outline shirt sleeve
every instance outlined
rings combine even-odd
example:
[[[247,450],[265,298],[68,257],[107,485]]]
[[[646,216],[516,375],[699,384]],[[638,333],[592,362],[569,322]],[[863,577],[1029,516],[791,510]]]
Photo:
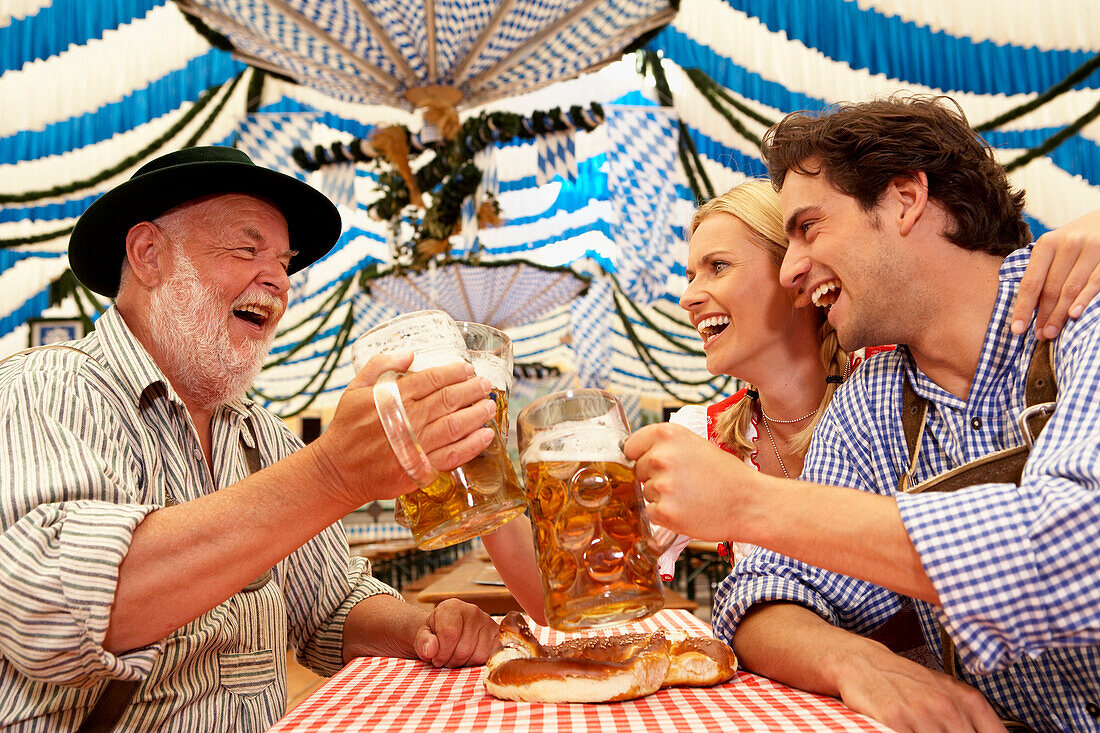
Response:
[[[83,379],[71,373],[26,373],[8,380],[0,395],[0,517],[2,521],[0,576],[0,653],[22,673],[35,681],[89,688],[105,678],[144,679],[164,647],[160,643],[115,656],[102,647],[117,584],[118,567],[128,550],[134,528],[158,506],[139,504],[142,476],[121,433],[112,405]]]
[[[362,557],[349,557],[347,539],[339,522],[322,532],[288,558],[287,567],[286,594],[292,642],[299,660],[318,674],[330,677],[343,667],[343,629],[347,615],[356,604],[372,595],[387,594],[401,599],[399,591],[373,577],[369,561]]]
[[[320,675],[331,676],[343,667],[343,629],[347,615],[356,604],[373,595],[386,594],[401,598],[397,590],[372,576],[369,559],[350,556],[346,535],[341,524],[336,523],[320,533],[288,557],[283,564],[285,570],[284,595],[286,600],[291,643],[299,661]],[[303,443],[279,420],[274,428],[279,432],[277,458],[281,459],[301,448]]]
[[[716,591],[711,623],[715,635],[730,644],[740,622],[753,606],[760,603],[780,601],[798,604],[812,611],[831,624],[861,634],[869,634],[898,611],[904,600],[901,596],[874,584],[820,569],[766,549],[761,548],[738,562]],[[816,428],[811,448],[806,458],[801,479],[829,485],[847,486],[878,493],[883,492],[872,479],[868,449],[870,444],[865,426],[870,424],[866,408],[860,401],[862,390],[857,376],[839,391]]]
[[[1030,454],[1020,484],[982,484],[958,492],[905,495],[897,498],[902,520],[942,604],[939,619],[955,641],[962,663],[977,674],[1007,667],[1025,654],[1033,656],[1050,647],[1096,645],[1100,640],[1100,444],[1100,306],[1094,303],[1078,321],[1069,323],[1056,343],[1055,372],[1058,385],[1057,408]]]

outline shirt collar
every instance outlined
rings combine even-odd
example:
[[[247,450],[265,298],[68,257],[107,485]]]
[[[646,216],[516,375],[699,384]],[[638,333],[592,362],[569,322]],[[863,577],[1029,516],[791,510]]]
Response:
[[[1005,258],[999,270],[998,292],[984,338],[982,349],[969,396],[980,402],[991,389],[1003,390],[1003,376],[1006,369],[1015,368],[1019,351],[1028,335],[1015,336],[1010,330],[1012,309],[1019,285],[1030,258],[1031,248],[1025,247],[1015,251]],[[901,347],[906,357],[906,370],[915,392],[920,396],[958,409],[966,406],[966,401],[960,399],[940,387],[916,367],[915,363],[907,348]]]
[[[104,355],[109,367],[137,406],[142,396],[152,385],[162,385],[169,399],[180,404],[184,404],[163,372],[138,338],[131,331],[114,304],[95,321],[95,331],[102,345]],[[250,415],[254,402],[245,398],[238,398],[222,408],[246,416]]]

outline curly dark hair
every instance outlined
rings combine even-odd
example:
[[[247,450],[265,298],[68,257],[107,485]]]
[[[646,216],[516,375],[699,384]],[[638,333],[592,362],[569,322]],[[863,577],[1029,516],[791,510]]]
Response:
[[[822,173],[834,188],[856,199],[864,212],[875,208],[891,179],[921,171],[928,175],[929,197],[940,203],[952,217],[955,226],[942,234],[958,247],[1003,256],[1031,242],[1031,232],[1022,215],[1024,192],[1010,187],[1003,167],[997,162],[988,144],[971,128],[959,106],[948,97],[898,96],[861,103],[841,103],[816,114],[805,112],[791,113],[767,132],[762,147],[773,185],[781,190],[787,171],[808,175]]]

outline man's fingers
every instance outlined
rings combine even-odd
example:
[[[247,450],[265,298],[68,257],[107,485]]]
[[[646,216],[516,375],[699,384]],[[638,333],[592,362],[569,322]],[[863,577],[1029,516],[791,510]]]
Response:
[[[435,450],[426,451],[432,466],[441,471],[448,471],[464,465],[484,451],[490,444],[494,436],[493,428],[482,427],[462,439]]]
[[[492,385],[485,378],[475,377],[445,386],[418,399],[406,394],[403,379],[400,383],[405,407],[414,426],[419,432],[432,423],[458,413],[471,406],[477,406],[495,415],[495,406],[487,399]],[[465,433],[453,435],[456,439]],[[487,423],[489,419],[484,419],[481,424]],[[467,433],[474,428],[464,431]]]
[[[390,371],[403,372],[410,366],[414,357],[411,352],[401,353],[380,354],[373,356],[348,385],[348,389],[373,385],[384,372]]]
[[[414,640],[414,649],[417,655],[422,661],[429,662],[433,662],[433,658],[438,654],[440,644],[438,638],[427,627],[422,627],[418,631]]]
[[[486,619],[477,608],[460,601],[449,599],[441,603],[429,616],[428,623],[438,641],[438,647],[432,661],[436,666],[457,667],[465,666],[474,660],[484,642],[483,637],[484,630],[493,624],[481,623]]]
[[[399,381],[403,398],[407,400],[422,400],[439,392],[449,386],[471,380],[474,375],[473,366],[464,362],[456,362],[405,375]]]

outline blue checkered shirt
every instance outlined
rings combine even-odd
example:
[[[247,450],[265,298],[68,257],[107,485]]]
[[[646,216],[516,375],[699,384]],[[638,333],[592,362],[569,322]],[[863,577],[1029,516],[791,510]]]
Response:
[[[1055,344],[1054,365],[1058,388],[1057,409],[1033,448],[1020,485],[982,484],[958,492],[898,495],[903,523],[942,602],[942,608],[915,602],[929,648],[939,655],[938,618],[956,643],[966,680],[1014,716],[1040,730],[1100,730],[1100,682],[1100,302],[1094,302],[1079,320],[1069,323]],[[1022,443],[1014,418],[1024,405],[1025,377],[1036,342],[1033,331],[1017,337],[1009,332],[1012,304],[1031,251],[1025,248],[1007,257],[1001,268],[998,295],[968,400],[961,400],[943,390],[915,368],[905,348],[875,356],[857,370],[822,416],[801,479],[892,496],[909,460],[900,415],[906,373],[917,394],[930,402],[914,479],[917,483],[990,453]],[[866,635],[892,616],[907,599],[891,591],[761,550],[739,563],[716,592],[713,630],[728,642],[751,605],[776,600],[802,604],[832,624]]]

